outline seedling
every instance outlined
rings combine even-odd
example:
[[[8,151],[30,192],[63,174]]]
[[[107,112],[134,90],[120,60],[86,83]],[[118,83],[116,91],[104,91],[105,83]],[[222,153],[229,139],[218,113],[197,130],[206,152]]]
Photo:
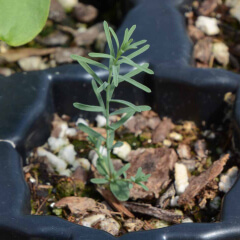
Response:
[[[82,123],[77,126],[83,131],[88,134],[88,140],[93,144],[93,148],[98,155],[97,165],[96,167],[99,173],[104,178],[95,178],[91,179],[91,183],[109,185],[110,189],[116,198],[121,201],[126,201],[129,197],[130,190],[133,186],[133,182],[137,184],[147,191],[149,189],[142,183],[147,181],[150,176],[150,174],[145,175],[140,167],[137,171],[136,175],[128,178],[126,172],[130,167],[130,163],[123,166],[120,170],[116,171],[114,168],[110,155],[113,148],[122,146],[122,142],[118,142],[114,143],[115,131],[137,112],[146,111],[152,109],[147,105],[137,106],[127,101],[113,98],[114,92],[121,82],[127,82],[144,91],[150,93],[151,91],[148,87],[131,78],[142,72],[153,74],[153,71],[148,68],[149,64],[146,63],[142,65],[136,64],[132,59],[146,51],[151,46],[147,44],[139,49],[137,48],[146,43],[146,40],[139,41],[134,43],[131,37],[137,25],[125,30],[124,38],[122,44],[120,45],[117,35],[111,27],[110,28],[105,20],[104,22],[104,28],[109,49],[110,49],[110,54],[100,53],[89,53],[89,57],[104,58],[109,59],[109,65],[108,67],[103,64],[90,59],[75,55],[71,55],[72,59],[77,60],[82,67],[93,77],[92,82],[92,87],[100,106],[93,106],[80,103],[74,103],[73,106],[83,111],[100,112],[106,117],[106,124],[107,136],[105,139],[103,136]],[[103,82],[97,74],[92,69],[89,65],[93,65],[108,71],[109,72],[108,81]],[[127,64],[135,68],[125,75],[120,75],[120,70],[121,64]],[[110,113],[110,103],[118,103],[126,106],[125,107]],[[114,115],[123,114],[120,120],[114,123],[110,124],[109,117]],[[107,156],[103,155],[101,150],[103,145],[107,148]],[[115,41],[117,51],[115,52],[112,41],[112,36]],[[128,51],[138,49],[127,56],[123,55]],[[105,99],[101,96],[105,94]]]

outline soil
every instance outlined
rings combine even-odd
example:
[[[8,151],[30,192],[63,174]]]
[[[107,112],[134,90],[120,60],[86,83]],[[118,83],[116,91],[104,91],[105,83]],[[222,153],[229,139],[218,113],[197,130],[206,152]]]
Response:
[[[232,71],[238,73],[240,72],[240,67],[239,63],[240,57],[239,51],[240,47],[239,42],[239,37],[240,19],[237,19],[235,15],[231,14],[234,10],[237,13],[234,8],[229,6],[230,5],[226,3],[232,1],[204,0],[197,0],[193,1],[189,4],[183,6],[187,23],[187,28],[188,34],[194,44],[193,51],[194,66],[200,68],[221,68]],[[216,19],[219,30],[217,34],[212,35],[204,33],[204,31],[198,27],[196,23],[198,19],[203,16],[212,19]],[[235,4],[237,5],[237,1]]]
[[[112,157],[115,169],[118,169],[130,161],[131,166],[127,173],[128,177],[135,174],[138,168],[142,166],[142,171],[146,174],[151,173],[151,176],[146,184],[150,191],[146,191],[136,185],[131,189],[130,198],[127,202],[119,202],[111,193],[105,185],[98,186],[90,183],[90,179],[98,174],[95,169],[96,159],[94,154],[91,150],[86,134],[77,129],[76,122],[64,115],[60,117],[56,114],[54,116],[51,135],[46,144],[33,150],[29,155],[28,164],[23,168],[31,193],[32,214],[39,215],[51,215],[59,217],[80,225],[104,230],[115,236],[120,236],[128,232],[154,229],[187,222],[217,222],[220,218],[221,203],[224,196],[232,186],[236,180],[240,163],[240,156],[234,147],[231,114],[231,108],[234,102],[234,94],[227,93],[224,100],[229,104],[229,111],[221,125],[206,127],[204,122],[200,127],[191,121],[181,121],[173,123],[171,119],[166,117],[160,119],[156,112],[150,111],[135,115],[122,127],[117,130],[116,139],[124,142],[124,149],[113,150]],[[77,122],[84,122],[93,127],[104,136],[106,131],[104,126],[97,126],[97,122],[92,122],[79,118]],[[52,161],[54,157],[68,165],[64,171]],[[110,119],[115,122],[119,117]]]

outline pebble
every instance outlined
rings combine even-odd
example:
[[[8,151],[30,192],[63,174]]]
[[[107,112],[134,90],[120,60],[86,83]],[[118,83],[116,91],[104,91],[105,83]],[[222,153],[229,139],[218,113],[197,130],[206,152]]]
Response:
[[[120,226],[120,225],[115,219],[111,218],[106,218],[102,221],[101,221],[99,225],[101,230],[103,230],[113,235],[113,236],[117,236],[119,234]]]
[[[74,170],[78,167],[80,166],[86,170],[89,171],[91,166],[89,160],[85,158],[78,158],[80,159],[76,159],[72,165],[73,165],[73,170]]]
[[[163,145],[167,147],[171,147],[172,143],[170,140],[166,139],[164,139],[163,144]]]
[[[106,126],[106,118],[102,115],[97,115],[95,119],[95,120],[97,123],[97,127],[102,127]]]
[[[235,182],[237,178],[238,174],[238,167],[235,166],[231,168],[224,174],[221,174],[220,179],[219,186],[219,190],[224,192],[227,193],[231,188]]]
[[[29,57],[23,58],[18,61],[18,63],[22,70],[27,71],[33,71],[42,70],[48,68],[48,67],[43,61],[41,57],[37,56],[33,56]]]
[[[229,49],[227,45],[221,42],[217,42],[219,43],[215,43],[214,42],[212,51],[214,56],[216,60],[224,66],[228,65],[229,61],[230,54],[229,53]]]
[[[174,132],[173,132],[169,134],[169,137],[174,140],[177,141],[182,141],[183,137],[181,134]]]
[[[178,203],[179,196],[173,196],[170,201],[170,206],[173,207],[178,207],[179,206]]]
[[[6,77],[7,77],[13,74],[14,72],[15,71],[9,68],[1,67],[0,68],[0,75],[2,75]]]
[[[91,150],[89,153],[88,157],[89,159],[96,168],[97,165],[98,155],[95,150]],[[100,149],[99,151],[103,156],[107,156],[107,149],[105,147],[101,146],[100,145]]]
[[[74,128],[68,128],[66,131],[66,135],[69,137],[73,137],[77,135],[77,130]]]
[[[120,158],[126,161],[128,156],[131,151],[131,147],[127,142],[123,142],[123,145],[120,147],[115,147],[113,150],[113,154],[117,155]]]
[[[188,173],[187,168],[184,164],[180,163],[175,163],[175,188],[178,195],[182,194],[188,186],[189,184],[188,177]]]
[[[233,6],[230,11],[230,14],[239,21],[240,21],[240,2],[239,0],[236,4],[236,5]]]
[[[81,221],[81,224],[86,227],[90,227],[95,223],[96,223],[105,219],[105,215],[103,214],[98,214],[90,216],[89,216],[85,218]]]
[[[91,22],[96,18],[98,14],[98,10],[93,6],[92,5],[88,5],[81,3],[79,3],[74,7],[73,12],[73,16],[80,22],[82,22],[86,23]]]
[[[62,148],[59,152],[58,157],[66,161],[67,163],[72,164],[74,163],[76,155],[77,155],[76,151],[74,150],[74,146],[71,144],[68,145]]]
[[[78,0],[58,0],[58,1],[62,6],[65,10],[69,12],[70,11],[78,4]]]
[[[220,33],[220,30],[218,26],[218,22],[217,19],[209,17],[203,16],[199,16],[196,21],[196,27],[198,28],[206,34],[210,36],[216,35]]]
[[[76,126],[79,126],[77,125],[81,123],[87,126],[89,126],[88,122],[82,118],[78,118],[76,122]]]

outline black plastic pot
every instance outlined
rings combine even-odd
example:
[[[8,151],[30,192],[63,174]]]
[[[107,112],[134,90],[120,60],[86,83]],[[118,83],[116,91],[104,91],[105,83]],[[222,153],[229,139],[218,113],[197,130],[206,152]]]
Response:
[[[0,240],[26,239],[37,240],[47,239],[52,240],[108,240],[116,238],[102,231],[79,226],[56,217],[48,216],[30,216],[30,196],[28,187],[24,181],[21,163],[25,158],[28,151],[45,142],[50,133],[50,122],[54,112],[76,116],[80,112],[72,107],[74,101],[96,103],[90,84],[90,77],[77,65],[70,65],[44,71],[16,74],[8,78],[0,77],[0,139],[13,141],[16,145],[16,149],[6,142],[0,142]],[[224,115],[224,103],[223,99],[226,92],[232,92],[237,94],[234,116],[236,128],[236,136],[239,136],[240,116],[240,98],[239,91],[240,76],[223,70],[214,69],[206,70],[191,67],[191,44],[186,34],[183,17],[177,9],[182,1],[158,0],[132,0],[133,7],[126,17],[119,30],[118,35],[122,36],[125,28],[137,23],[135,39],[147,39],[151,45],[151,49],[137,59],[137,62],[150,62],[151,68],[155,71],[155,75],[150,77],[142,74],[138,80],[147,84],[152,90],[152,95],[147,95],[126,84],[119,89],[117,96],[139,103],[145,103],[150,105],[162,116],[169,116],[175,120],[186,119],[193,120],[200,124],[203,120],[208,124],[221,122]],[[122,236],[121,240],[144,239],[163,240],[229,240],[235,240],[240,239],[240,182],[238,181],[224,199],[220,223],[187,223],[150,231],[132,233]],[[104,80],[108,74],[97,70]],[[123,68],[123,72],[129,70]]]

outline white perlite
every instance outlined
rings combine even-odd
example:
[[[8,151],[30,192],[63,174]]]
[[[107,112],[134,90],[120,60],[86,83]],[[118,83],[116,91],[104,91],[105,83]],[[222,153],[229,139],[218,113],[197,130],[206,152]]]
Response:
[[[179,206],[178,203],[179,196],[173,196],[170,201],[170,206],[173,207],[178,207]]]
[[[229,55],[229,49],[227,45],[221,42],[217,42],[219,43],[215,43],[214,42],[212,51],[214,56],[216,60],[224,66],[226,66],[229,62],[230,53]]]
[[[224,192],[227,193],[233,185],[235,182],[237,178],[238,174],[238,167],[235,166],[231,168],[224,174],[221,174],[220,179],[219,186],[219,190]]]
[[[83,226],[87,227],[91,227],[93,224],[103,220],[106,218],[104,214],[97,214],[95,215],[94,215],[84,218],[81,222]]]
[[[69,11],[78,4],[78,0],[58,0],[58,1],[66,11]]]
[[[76,126],[79,126],[77,125],[81,123],[87,126],[89,125],[87,121],[82,118],[78,118],[76,122]]]
[[[86,170],[89,171],[90,169],[90,161],[89,163],[88,159],[82,158],[78,158],[80,159],[76,159],[72,165],[73,165],[73,170],[77,170],[75,169],[80,166]]]
[[[52,151],[57,152],[64,146],[69,144],[69,143],[68,139],[64,138],[60,138],[50,137],[48,139],[48,144],[51,150]]]
[[[240,0],[226,0],[225,3],[225,5],[229,7],[233,7],[240,3]]]
[[[206,34],[210,36],[219,34],[220,30],[217,24],[219,24],[218,23],[217,19],[209,17],[201,16],[200,15],[197,19],[195,24],[197,28],[198,28]]]
[[[123,145],[120,147],[115,147],[113,150],[113,154],[117,155],[120,158],[126,161],[128,156],[131,151],[131,147],[127,142],[123,142]]]
[[[65,161],[54,155],[53,153],[49,152],[41,147],[37,148],[37,155],[40,157],[46,157],[49,162],[59,173],[66,170],[67,165]]]
[[[169,137],[174,140],[177,141],[182,141],[183,137],[182,135],[176,132],[173,132],[169,134]]]
[[[77,130],[74,128],[68,128],[66,131],[66,135],[69,137],[73,137],[77,135]]]
[[[91,150],[89,153],[88,157],[89,159],[96,168],[97,163],[98,155],[95,150]],[[105,147],[101,146],[99,151],[101,155],[102,154],[103,156],[107,156],[107,149]]]
[[[240,21],[240,1],[237,1],[239,2],[235,5],[233,7],[230,11],[230,14],[234,17],[239,21]]]
[[[74,146],[71,144],[68,145],[62,148],[59,152],[58,156],[62,159],[66,161],[67,163],[72,164],[74,163],[75,159],[75,158],[77,154],[74,149]]]
[[[188,174],[187,167],[183,164],[179,163],[175,163],[175,188],[178,195],[182,194],[188,186],[189,185],[188,178]]]
[[[102,115],[97,115],[97,118],[96,116],[95,120],[97,123],[97,127],[102,127],[106,126],[106,118]]]

